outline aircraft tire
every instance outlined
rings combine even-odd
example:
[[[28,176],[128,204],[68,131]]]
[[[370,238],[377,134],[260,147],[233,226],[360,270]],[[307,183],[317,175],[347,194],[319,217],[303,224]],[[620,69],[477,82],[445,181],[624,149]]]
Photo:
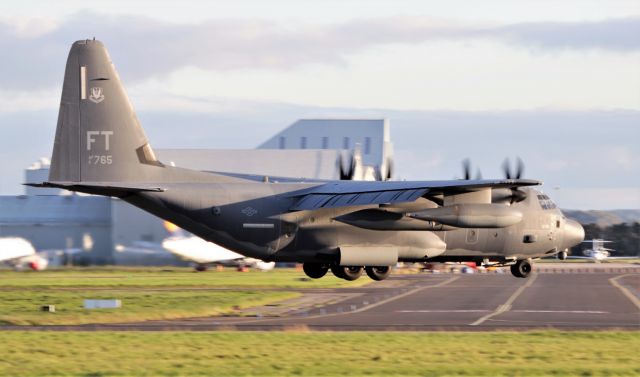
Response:
[[[325,265],[318,263],[312,263],[308,262],[303,264],[303,270],[308,277],[314,279],[318,279],[324,277],[328,271],[328,267]]]
[[[363,271],[363,267],[359,266],[332,266],[331,269],[332,273],[337,277],[349,281],[353,281],[357,279],[362,275]]]
[[[365,269],[366,273],[372,280],[379,281],[386,279],[390,274],[391,272],[391,267],[389,266],[366,266]]]
[[[198,272],[202,272],[207,271],[207,266],[203,264],[197,264],[194,266],[194,270]]]
[[[511,268],[511,273],[516,277],[523,278],[527,278],[531,272],[532,271],[532,267],[531,263],[527,260],[520,260],[515,263],[516,264],[511,265],[510,270]]]

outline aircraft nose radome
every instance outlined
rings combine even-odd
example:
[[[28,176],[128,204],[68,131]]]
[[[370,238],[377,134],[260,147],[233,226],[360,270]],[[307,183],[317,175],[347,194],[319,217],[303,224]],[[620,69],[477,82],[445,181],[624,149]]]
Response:
[[[580,243],[584,240],[585,234],[584,229],[581,224],[574,220],[568,220],[565,226],[565,233],[564,238],[567,248],[572,247]]]

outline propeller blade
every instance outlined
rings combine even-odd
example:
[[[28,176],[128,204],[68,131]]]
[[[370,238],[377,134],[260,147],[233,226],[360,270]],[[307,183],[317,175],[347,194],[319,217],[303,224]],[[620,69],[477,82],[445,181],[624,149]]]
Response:
[[[355,163],[353,157],[354,156],[350,156],[350,161],[347,168],[345,170],[344,164],[343,157],[344,156],[340,155],[338,160],[340,176],[340,180],[353,180],[354,168]]]
[[[463,169],[463,174],[464,180],[470,180],[471,178],[471,163],[469,158],[467,158],[462,161]]]
[[[524,168],[524,164],[521,158],[519,156],[516,161],[516,168],[515,177],[516,179],[520,179],[523,176],[525,167]]]
[[[503,163],[502,166],[503,172],[506,179],[511,179],[511,171],[510,162],[509,158],[506,158]]]

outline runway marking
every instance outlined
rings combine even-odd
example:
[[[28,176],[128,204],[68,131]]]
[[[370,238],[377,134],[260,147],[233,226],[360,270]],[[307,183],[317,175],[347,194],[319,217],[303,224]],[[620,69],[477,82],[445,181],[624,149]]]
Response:
[[[609,279],[609,282],[614,286],[620,290],[640,311],[640,300],[632,293],[625,287],[617,281],[619,279],[628,276],[635,276],[635,274],[625,274],[627,275],[622,275],[612,278]]]
[[[499,315],[508,311],[511,309],[512,304],[523,291],[530,286],[531,286],[536,279],[538,275],[534,274],[529,278],[527,282],[515,291],[504,304],[500,305],[495,311],[480,318],[474,322],[468,325],[473,326],[477,326],[481,324],[487,320],[495,316]]]
[[[609,314],[611,313],[606,311],[584,310],[513,310],[513,312],[526,313],[555,313],[576,314]]]
[[[468,310],[400,310],[395,312],[398,313],[469,313],[484,312],[488,312],[489,310],[474,309],[470,309]]]
[[[324,318],[328,317],[346,315],[358,313],[369,310],[376,307],[421,291],[427,289],[440,287],[459,279],[461,276],[455,276],[436,284],[419,287],[415,289],[409,290],[403,293],[377,302],[373,304],[366,305],[359,309],[342,312],[321,314],[305,316],[304,319]],[[236,324],[245,324],[249,323],[272,322],[287,321],[293,318],[300,318],[288,316],[287,317],[277,318],[267,318],[254,320],[250,320],[238,322],[226,322],[225,324],[231,325]]]
[[[435,288],[448,284],[460,278],[461,277],[457,276],[448,279],[439,283],[432,285],[423,286],[406,292],[399,295],[393,296],[389,298],[370,305],[367,305],[359,309],[348,312],[343,314],[349,314],[362,312],[376,307],[401,298],[408,296],[426,289]]]

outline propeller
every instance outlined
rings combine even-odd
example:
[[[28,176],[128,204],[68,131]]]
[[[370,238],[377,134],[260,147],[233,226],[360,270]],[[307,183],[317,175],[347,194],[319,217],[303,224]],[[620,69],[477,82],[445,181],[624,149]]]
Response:
[[[470,180],[471,178],[471,169],[472,171],[471,165],[471,161],[469,158],[465,158],[462,162],[463,172],[463,179],[466,180]],[[476,178],[474,179],[478,180],[482,179],[482,174],[479,168],[478,168],[476,172]]]
[[[338,161],[339,169],[339,176],[340,180],[353,180],[355,171],[355,160],[351,154],[349,154],[349,160],[347,168],[345,170],[345,164],[343,161],[343,156],[341,153]]]
[[[524,164],[521,158],[517,157],[515,167],[515,171],[512,171],[511,166],[511,162],[509,158],[506,158],[502,165],[502,168],[506,179],[519,179],[523,176],[524,170]]]
[[[525,167],[523,162],[521,158],[517,156],[514,169],[512,169],[511,162],[509,158],[505,159],[502,165],[503,172],[506,179],[518,179],[522,178],[524,173]],[[515,187],[510,189],[511,190],[511,194],[508,199],[511,204],[525,200],[527,196],[527,192],[517,189],[519,188]]]

